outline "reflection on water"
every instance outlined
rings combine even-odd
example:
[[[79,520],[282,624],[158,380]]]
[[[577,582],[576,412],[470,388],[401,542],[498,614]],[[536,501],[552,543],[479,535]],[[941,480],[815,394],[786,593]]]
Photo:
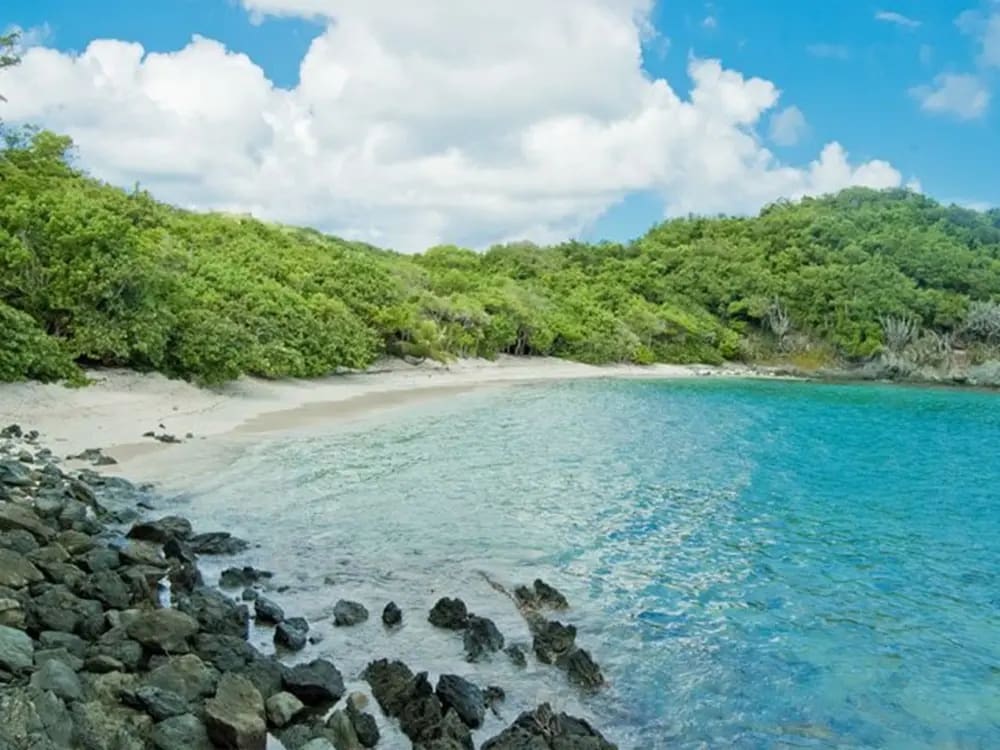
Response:
[[[542,700],[590,718],[625,748],[805,747],[1000,748],[1000,397],[983,393],[734,381],[730,382],[577,382],[465,395],[360,429],[284,437],[243,447],[225,467],[198,477],[186,511],[201,527],[224,527],[261,543],[244,560],[275,570],[286,612],[308,616],[325,639],[308,653],[329,655],[353,681],[371,656],[403,657],[414,669],[461,674],[508,689],[505,721]],[[540,575],[563,589],[575,607],[566,617],[581,627],[580,641],[602,665],[612,685],[593,699],[569,690],[561,673],[533,662],[521,672],[502,659],[474,667],[464,663],[460,638],[427,625],[425,612],[439,595],[461,595],[475,611],[493,618],[511,642],[529,642],[526,627],[509,602],[483,582],[479,570],[510,586]],[[372,620],[358,628],[333,630],[331,609],[338,598],[357,598],[372,610]],[[391,598],[404,609],[405,629],[390,636],[382,630],[378,614]],[[477,737],[488,737],[505,723],[495,718]]]

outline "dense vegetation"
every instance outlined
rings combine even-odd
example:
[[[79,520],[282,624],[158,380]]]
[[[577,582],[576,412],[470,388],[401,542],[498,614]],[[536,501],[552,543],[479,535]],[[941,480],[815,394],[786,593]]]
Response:
[[[247,373],[268,377],[314,376],[367,365],[382,354],[422,357],[552,355],[590,362],[699,362],[791,360],[805,366],[880,359],[923,365],[965,349],[974,362],[995,358],[1000,335],[1000,213],[946,207],[913,192],[852,189],[826,197],[770,206],[755,218],[691,218],[665,222],[630,244],[503,245],[481,253],[446,245],[409,257],[295,228],[230,215],[190,213],[159,203],[142,190],[127,192],[98,182],[71,166],[69,140],[51,133],[7,130],[0,169],[0,380],[74,378],[82,364],[122,365],[212,383]]]

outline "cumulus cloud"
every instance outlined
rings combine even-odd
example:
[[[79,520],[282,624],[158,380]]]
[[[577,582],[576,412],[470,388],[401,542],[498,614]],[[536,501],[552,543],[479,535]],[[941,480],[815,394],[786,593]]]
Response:
[[[896,25],[904,28],[911,29],[917,28],[922,25],[920,21],[909,17],[894,11],[883,11],[876,12],[875,17],[876,20]]]
[[[884,187],[900,185],[902,176],[886,162],[852,163],[839,143],[828,144],[811,164],[783,165],[764,145],[757,131],[780,100],[775,83],[727,69],[717,60],[689,59],[690,94],[683,96],[667,80],[650,78],[642,68],[643,44],[649,41],[649,0],[511,0],[505,3],[457,3],[447,0],[405,4],[366,0],[243,0],[245,8],[263,22],[270,15],[308,16],[328,21],[302,60],[298,86],[277,88],[254,61],[202,36],[174,53],[152,53],[129,41],[97,40],[77,55],[40,47],[27,50],[21,66],[0,74],[0,87],[11,101],[2,111],[6,120],[38,122],[75,137],[82,163],[100,178],[128,186],[137,180],[160,197],[185,206],[247,212],[266,218],[313,225],[329,231],[404,250],[419,250],[443,240],[477,246],[519,237],[548,242],[576,235],[631,191],[652,191],[662,196],[665,213],[753,211],[774,199],[836,190],[854,184]]]
[[[920,103],[921,108],[928,113],[950,115],[963,120],[972,120],[980,117],[987,111],[991,97],[989,90],[978,76],[970,74],[948,74],[937,75],[932,85],[919,86],[911,89],[911,93]]]
[[[769,132],[770,139],[779,145],[790,146],[797,144],[808,128],[804,115],[797,106],[789,106],[771,115]]]

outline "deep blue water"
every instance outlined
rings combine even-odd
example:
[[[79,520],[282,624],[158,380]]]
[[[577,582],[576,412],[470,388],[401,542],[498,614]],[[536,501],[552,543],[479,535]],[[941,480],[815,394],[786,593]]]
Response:
[[[591,381],[514,388],[439,401],[360,428],[283,437],[236,451],[226,468],[202,479],[189,512],[206,523],[235,527],[263,544],[248,557],[295,583],[285,598],[328,636],[318,647],[354,678],[370,655],[403,656],[416,668],[458,672],[508,687],[510,721],[519,709],[545,699],[588,716],[624,748],[1000,748],[1000,395],[979,392],[777,382],[703,380],[667,382]],[[426,610],[438,595],[463,595],[475,610],[495,618],[510,640],[528,640],[527,631],[509,603],[484,584],[478,570],[510,585],[541,575],[565,591],[575,606],[564,618],[581,626],[579,640],[602,663],[611,686],[597,697],[580,696],[551,668],[532,663],[525,674],[500,661],[479,668],[463,664],[460,643],[423,623]],[[330,605],[342,595],[359,598],[375,610],[391,597],[404,606],[408,626],[390,638],[375,621],[348,634],[326,626]],[[479,738],[502,726],[498,719]]]

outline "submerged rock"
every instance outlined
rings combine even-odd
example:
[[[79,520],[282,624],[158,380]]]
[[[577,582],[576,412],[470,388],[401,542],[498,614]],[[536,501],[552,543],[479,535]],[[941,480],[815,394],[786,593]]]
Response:
[[[302,618],[288,618],[277,624],[274,635],[274,641],[275,645],[292,651],[299,651],[303,649],[307,643],[308,625],[306,621]]]
[[[557,621],[544,621],[534,627],[533,649],[538,659],[545,664],[555,664],[559,658],[570,653],[575,648],[576,628],[572,625],[564,625]]]
[[[546,702],[533,711],[522,713],[514,723],[499,735],[489,740],[482,746],[482,750],[616,750],[616,746],[608,741],[596,730],[585,721],[563,713],[555,714]]]
[[[492,620],[474,615],[469,615],[467,625],[463,638],[467,661],[474,662],[479,660],[485,655],[499,651],[504,645],[504,638]]]
[[[340,627],[357,625],[367,620],[369,616],[368,610],[361,604],[355,601],[341,600],[336,603],[333,610],[334,616],[334,625]]]
[[[438,600],[430,611],[428,619],[432,625],[445,629],[460,630],[466,627],[468,619],[468,610],[462,599],[445,597]]]
[[[135,524],[126,535],[130,538],[163,544],[173,539],[182,541],[188,539],[193,533],[192,525],[188,520],[178,516],[167,516],[154,521],[147,521]]]
[[[387,627],[396,627],[402,624],[402,612],[398,606],[393,602],[390,601],[385,607],[382,613],[382,622]]]
[[[193,536],[188,540],[192,551],[198,554],[223,555],[234,555],[249,549],[249,543],[227,532],[210,532]]]
[[[243,588],[259,582],[273,577],[273,573],[269,571],[261,570],[256,569],[250,566],[245,566],[241,568],[227,568],[222,571],[220,578],[219,585],[224,588]]]

